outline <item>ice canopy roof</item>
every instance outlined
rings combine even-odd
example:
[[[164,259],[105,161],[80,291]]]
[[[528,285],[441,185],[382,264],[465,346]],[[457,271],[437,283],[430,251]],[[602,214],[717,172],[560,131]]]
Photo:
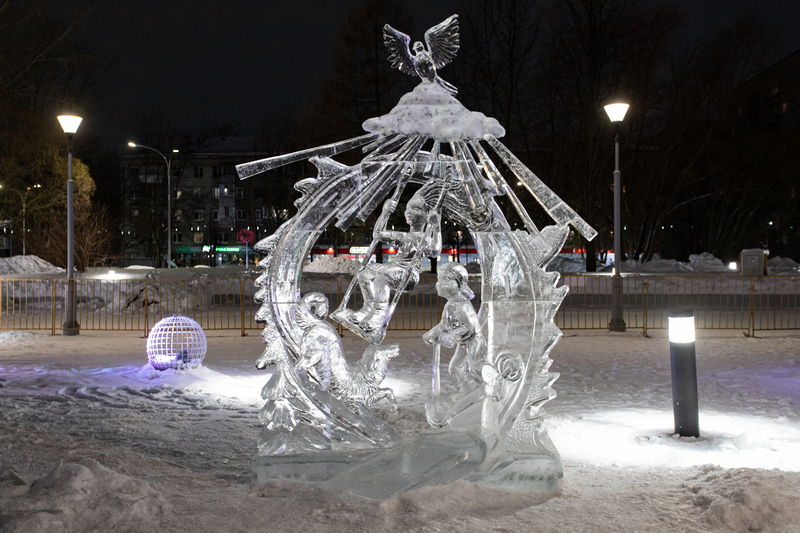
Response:
[[[363,124],[364,131],[386,135],[397,133],[407,136],[418,134],[443,142],[477,140],[489,135],[496,137],[505,136],[505,130],[496,119],[486,116],[482,113],[470,111],[466,108],[444,88],[433,82],[423,82],[411,92],[403,96],[396,107],[388,114],[366,120]]]

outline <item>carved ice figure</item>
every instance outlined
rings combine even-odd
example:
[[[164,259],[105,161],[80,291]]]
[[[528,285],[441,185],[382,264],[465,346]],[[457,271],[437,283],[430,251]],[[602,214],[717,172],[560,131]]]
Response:
[[[454,377],[459,388],[459,392],[472,392],[476,387],[479,380],[474,371],[475,366],[485,355],[486,344],[476,312],[470,301],[475,296],[468,284],[468,272],[462,264],[451,262],[440,266],[436,287],[438,295],[448,300],[443,309],[440,323],[423,335],[423,342],[434,347],[432,397],[426,404],[426,415],[430,424],[435,427],[442,427],[448,424],[453,415],[458,411],[455,398],[442,392],[440,370],[441,347],[455,350],[449,364],[449,373]],[[459,393],[460,399],[465,396]]]
[[[453,15],[425,32],[425,39],[428,49],[419,41],[414,42],[413,47],[414,55],[409,48],[410,37],[386,24],[384,28],[384,42],[390,52],[389,60],[393,68],[397,68],[407,74],[420,77],[423,81],[436,82],[453,94],[457,94],[457,88],[439,77],[436,69],[441,68],[451,62],[460,46],[460,37],[458,31],[458,15]]]
[[[358,412],[362,404],[368,406],[383,399],[389,400],[396,409],[396,403],[393,391],[389,388],[379,388],[380,384],[384,379],[388,362],[399,354],[399,345],[380,346],[370,345],[365,351],[361,359],[354,367],[347,363],[342,345],[341,338],[332,325],[324,320],[327,316],[328,300],[322,293],[314,292],[303,296],[298,306],[297,319],[298,324],[304,331],[300,346],[300,356],[296,367],[311,374],[323,390],[327,390],[350,409]]]
[[[333,313],[332,318],[376,345],[383,339],[390,316],[390,304],[397,293],[414,289],[419,280],[419,268],[423,257],[434,257],[440,255],[442,244],[438,200],[425,193],[434,189],[421,188],[408,203],[405,210],[405,219],[411,229],[407,232],[385,230],[389,215],[393,212],[397,205],[396,200],[390,199],[384,204],[380,218],[373,231],[373,241],[386,243],[397,247],[397,252],[392,263],[369,263],[357,273],[356,280],[363,294],[363,307],[357,311],[342,308]]]

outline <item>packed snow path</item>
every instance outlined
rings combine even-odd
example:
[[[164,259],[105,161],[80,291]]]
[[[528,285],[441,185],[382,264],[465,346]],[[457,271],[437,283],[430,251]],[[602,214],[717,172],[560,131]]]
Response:
[[[681,532],[730,531],[797,532],[800,522],[800,369],[797,333],[772,333],[753,340],[732,332],[700,332],[697,340],[701,439],[673,438],[668,340],[662,335],[647,339],[636,333],[567,333],[552,353],[558,397],[547,405],[544,413],[552,417],[550,434],[564,461],[564,489],[554,498],[492,490],[462,482],[422,489],[379,504],[289,481],[251,488],[249,478],[258,430],[258,394],[268,375],[252,368],[262,345],[258,335],[211,334],[205,366],[197,371],[156,373],[145,368],[145,340],[137,333],[84,332],[73,338],[17,331],[0,333],[0,531],[287,531],[402,531]],[[401,356],[391,363],[386,385],[394,388],[401,408],[394,414],[381,404],[376,410],[407,438],[427,430],[423,405],[430,391],[430,349],[419,340],[420,332],[392,332],[387,340],[401,343]],[[363,344],[350,335],[343,339],[350,358],[358,358]]]

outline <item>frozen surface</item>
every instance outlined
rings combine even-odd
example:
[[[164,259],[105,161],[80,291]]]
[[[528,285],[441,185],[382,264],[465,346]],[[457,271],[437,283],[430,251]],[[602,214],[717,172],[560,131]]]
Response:
[[[367,531],[483,532],[487,531],[596,532],[753,531],[789,533],[800,530],[800,365],[797,354],[798,332],[764,333],[762,338],[746,339],[739,332],[699,332],[697,340],[701,439],[673,439],[668,341],[661,331],[648,340],[637,333],[567,333],[551,354],[554,370],[562,375],[554,386],[558,394],[543,410],[551,419],[549,432],[564,461],[563,494],[545,501],[540,496],[511,493],[462,482],[416,490],[380,503],[295,482],[249,487],[250,470],[260,426],[256,417],[266,373],[252,369],[252,353],[264,345],[259,336],[209,333],[205,365],[194,371],[157,372],[146,365],[145,340],[139,333],[82,332],[78,337],[49,336],[36,332],[0,332],[0,517],[4,531],[246,531],[250,530],[332,532]],[[423,407],[430,394],[430,348],[421,341],[421,332],[390,332],[386,341],[401,344],[401,354],[391,361],[384,385],[395,389],[399,410],[375,409],[407,439],[429,430]],[[364,343],[348,332],[342,341],[349,360],[357,361]]]

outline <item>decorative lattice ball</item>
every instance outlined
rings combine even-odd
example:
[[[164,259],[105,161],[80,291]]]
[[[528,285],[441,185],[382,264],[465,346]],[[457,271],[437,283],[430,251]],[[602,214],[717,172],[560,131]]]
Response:
[[[157,322],[148,335],[146,346],[149,361],[154,368],[159,370],[196,368],[200,365],[205,356],[207,348],[207,343],[205,335],[199,324],[188,317],[177,315],[173,315]]]

